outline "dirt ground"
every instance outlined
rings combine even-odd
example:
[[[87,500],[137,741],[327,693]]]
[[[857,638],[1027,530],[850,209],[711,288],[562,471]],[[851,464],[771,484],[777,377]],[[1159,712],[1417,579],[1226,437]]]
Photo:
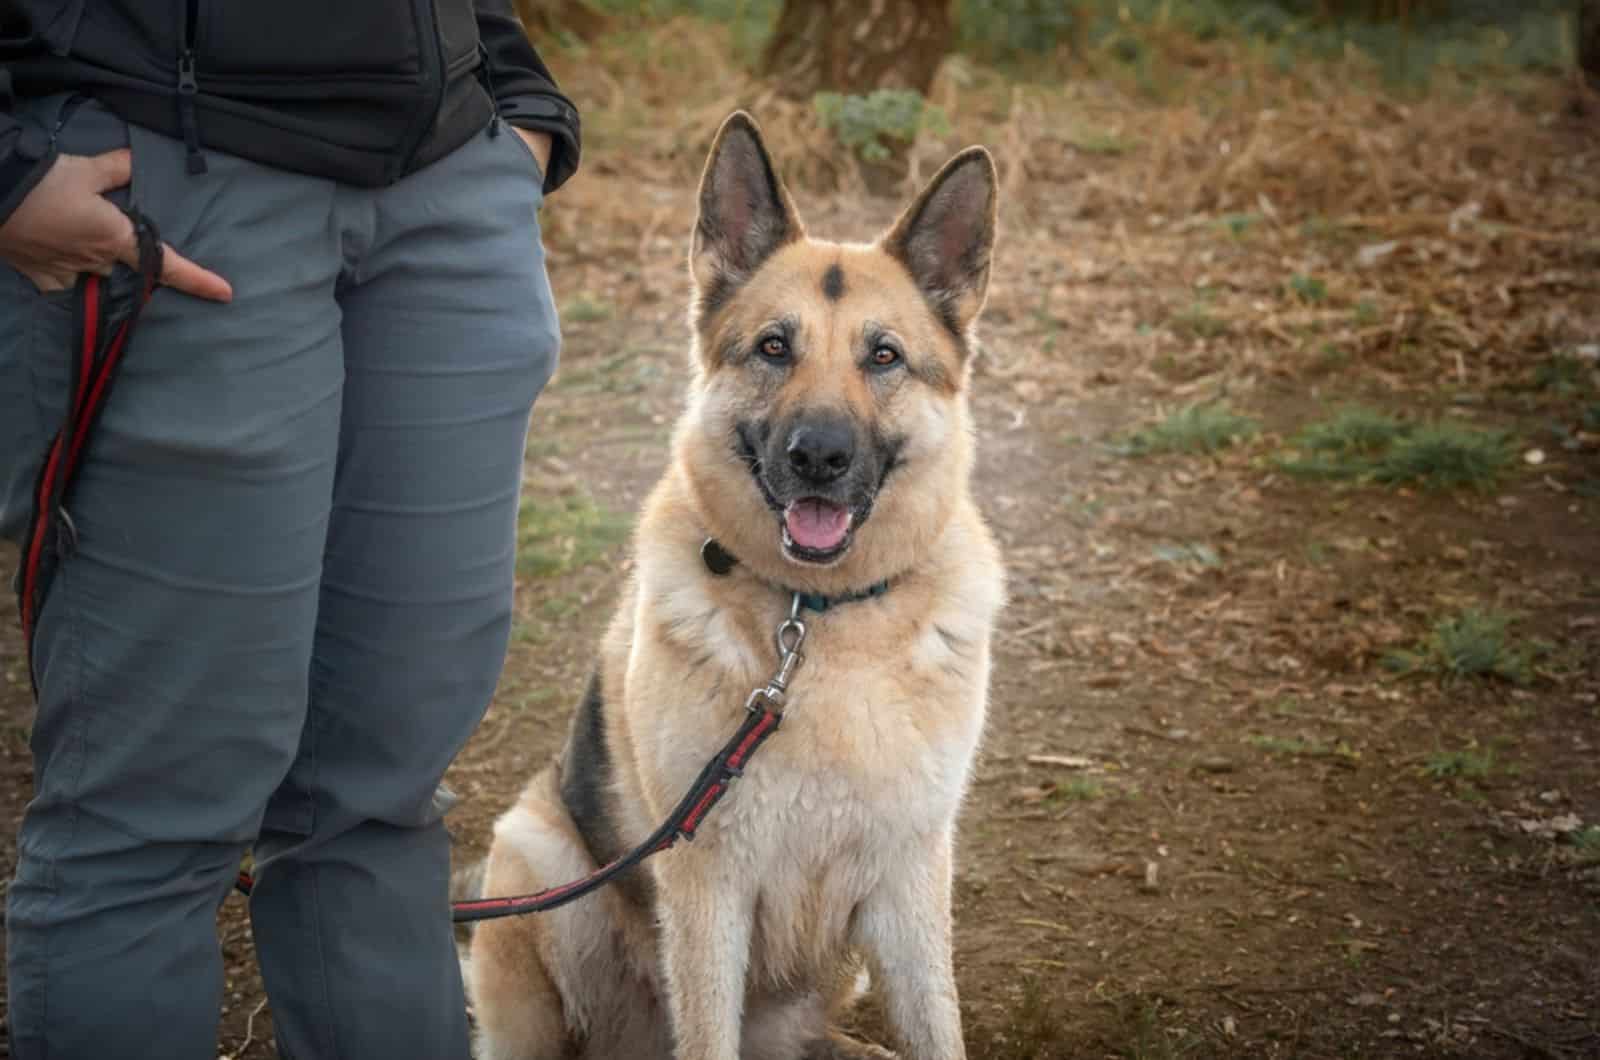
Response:
[[[1364,104],[1339,130],[1315,102],[1218,118],[1120,111],[1088,89],[1057,104],[996,90],[960,112],[953,135],[916,148],[928,162],[970,138],[995,142],[1010,195],[974,391],[982,450],[976,488],[1007,553],[1012,597],[999,630],[987,739],[962,824],[957,887],[957,968],[971,1057],[982,1060],[1076,1057],[1600,1057],[1600,242],[1600,102],[1553,81],[1487,102]],[[686,361],[685,268],[695,141],[632,167],[620,134],[544,219],[566,336],[562,371],[540,402],[529,442],[518,619],[507,667],[489,718],[448,779],[464,799],[450,820],[463,860],[482,853],[491,821],[558,746],[627,566],[626,526],[661,465]],[[1515,460],[1492,484],[1454,489],[1303,478],[1281,465],[1301,427],[1349,403],[1509,432]],[[1504,615],[1518,679],[1391,670],[1384,660],[1424,645],[1439,620],[1473,608]],[[0,873],[14,865],[13,828],[29,795],[29,699],[14,621],[0,627]],[[1129,455],[1129,434],[1194,401],[1221,399],[1258,423],[1257,432],[1218,452]],[[231,899],[219,916],[230,976],[222,1055],[272,1056],[242,903]],[[797,195],[817,234],[864,239],[893,217],[895,202],[845,192]],[[1333,161],[1310,177],[1284,128],[1300,120],[1335,138]],[[882,1032],[869,1001],[859,1029]],[[1292,194],[1314,181],[1325,202]]]

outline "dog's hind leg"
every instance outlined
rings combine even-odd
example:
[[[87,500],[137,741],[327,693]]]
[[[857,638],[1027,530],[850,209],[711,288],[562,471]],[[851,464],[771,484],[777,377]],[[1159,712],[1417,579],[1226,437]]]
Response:
[[[474,946],[474,976],[479,982],[488,981],[488,988],[475,986],[475,1060],[569,1060],[577,1055],[566,1029],[559,997],[545,970],[531,951],[511,952],[517,944],[508,942],[487,947]]]
[[[560,958],[551,945],[550,921],[541,916],[523,916],[481,922],[472,932],[466,974],[476,1027],[476,1060],[566,1060],[576,1054],[561,996],[547,961]],[[535,797],[549,787],[549,777],[537,778],[522,801],[496,823],[494,842],[483,873],[482,888],[490,894],[525,894],[554,883],[545,876],[570,872],[574,857],[544,857],[540,855],[563,854],[564,837],[557,807],[546,798]]]
[[[475,1060],[566,1060],[574,1055],[563,1013],[560,996],[541,958],[533,924],[526,918],[485,922],[476,927],[465,967],[476,1027]]]

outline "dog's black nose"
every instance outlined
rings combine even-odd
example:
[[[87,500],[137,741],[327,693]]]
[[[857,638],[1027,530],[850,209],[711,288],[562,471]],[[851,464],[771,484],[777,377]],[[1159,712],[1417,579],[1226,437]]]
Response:
[[[787,450],[790,466],[799,477],[809,483],[821,485],[834,481],[848,470],[854,458],[855,446],[854,432],[848,422],[824,421],[800,425],[790,434]]]

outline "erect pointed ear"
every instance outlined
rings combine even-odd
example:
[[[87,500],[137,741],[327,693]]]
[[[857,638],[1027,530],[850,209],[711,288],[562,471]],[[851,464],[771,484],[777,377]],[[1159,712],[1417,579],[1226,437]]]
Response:
[[[692,239],[691,272],[700,301],[702,318],[717,309],[778,248],[803,236],[803,226],[762,142],[757,125],[747,112],[736,111],[723,122],[711,149],[699,189],[699,214]]]
[[[881,241],[881,246],[903,263],[947,327],[960,338],[977,316],[985,300],[996,228],[997,206],[997,176],[992,156],[982,147],[970,147],[953,158],[937,174]]]

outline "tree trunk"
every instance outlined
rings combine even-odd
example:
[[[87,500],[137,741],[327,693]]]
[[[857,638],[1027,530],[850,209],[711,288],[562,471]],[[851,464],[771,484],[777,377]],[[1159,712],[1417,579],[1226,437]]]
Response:
[[[1577,53],[1579,66],[1584,71],[1589,83],[1596,91],[1600,91],[1600,0],[1579,0]]]
[[[880,88],[909,89],[927,95],[939,64],[953,46],[953,26],[949,0],[785,0],[775,31],[765,51],[762,66],[780,94],[805,101],[821,90],[862,95]]]

